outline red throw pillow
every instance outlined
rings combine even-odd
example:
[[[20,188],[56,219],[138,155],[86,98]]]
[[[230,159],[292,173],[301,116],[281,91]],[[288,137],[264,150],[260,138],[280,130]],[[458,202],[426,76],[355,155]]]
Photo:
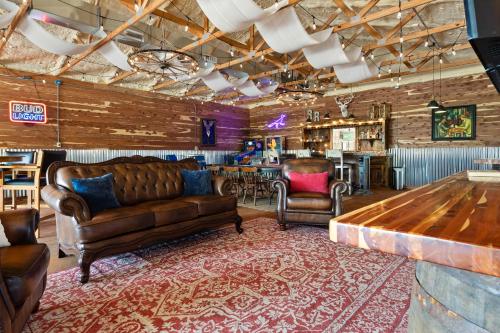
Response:
[[[288,176],[290,183],[290,188],[291,192],[314,192],[328,194],[328,172],[316,173],[307,173],[289,172]]]

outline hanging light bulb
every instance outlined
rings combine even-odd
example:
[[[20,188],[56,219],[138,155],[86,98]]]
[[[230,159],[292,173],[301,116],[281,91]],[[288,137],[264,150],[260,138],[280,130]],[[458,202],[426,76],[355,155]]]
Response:
[[[190,31],[189,30],[189,26],[187,25],[185,25],[184,30],[186,32]]]
[[[455,56],[456,56],[456,52],[454,48],[452,48],[452,55]]]
[[[399,55],[400,58],[404,58],[402,57],[404,56],[402,52],[400,52]]]
[[[429,46],[429,42],[430,41],[426,40],[424,46],[427,47]]]
[[[380,69],[378,73],[378,78],[381,78],[381,74]]]
[[[230,52],[231,57],[234,57],[235,54],[233,49],[231,47]]]
[[[403,43],[404,42],[404,38],[401,36],[399,40],[400,43]]]
[[[341,45],[343,49],[346,47],[344,42],[342,40],[342,44]]]
[[[443,64],[443,59],[440,54],[439,59],[439,63],[442,64]]]
[[[275,0],[274,9],[276,10],[280,9],[279,8],[278,0]]]
[[[366,56],[362,55],[361,59],[364,63],[365,59],[365,57]]]
[[[391,82],[394,82],[394,78],[392,76],[391,78]]]
[[[374,56],[373,52],[370,56],[370,57],[373,61],[374,58]]]
[[[262,54],[260,58],[262,62],[263,61],[265,60],[265,56]]]
[[[316,30],[317,28],[315,21],[315,17],[313,15],[313,22],[312,26],[313,30]]]
[[[390,73],[392,73],[392,68],[389,68],[388,71]]]
[[[397,14],[397,19],[401,19],[402,15],[402,13],[400,10]]]
[[[241,68],[243,68],[243,64],[241,62],[239,66]]]

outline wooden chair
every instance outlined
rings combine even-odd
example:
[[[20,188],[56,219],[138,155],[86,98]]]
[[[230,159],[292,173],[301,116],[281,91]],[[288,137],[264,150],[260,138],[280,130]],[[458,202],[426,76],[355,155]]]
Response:
[[[245,204],[247,195],[250,193],[253,198],[254,205],[256,206],[256,201],[260,192],[261,198],[265,196],[266,188],[266,182],[267,181],[263,180],[256,167],[242,167],[241,171],[243,182],[243,204]]]
[[[10,191],[13,198],[13,209],[16,209],[16,191],[27,191],[27,203],[30,208],[34,206],[40,212],[40,192],[41,188],[40,184],[41,174],[41,168],[43,160],[43,151],[38,151],[36,154],[36,160],[35,164],[15,164],[2,166],[3,172],[1,172],[0,183],[1,188],[0,193],[0,207],[1,211],[5,211],[4,195],[5,191]],[[12,171],[24,171],[28,173],[28,177],[24,178],[20,178],[4,179],[5,171],[10,169]],[[37,236],[39,236],[39,232],[37,229]]]
[[[222,169],[222,175],[226,178],[230,179],[232,183],[231,187],[231,191],[234,196],[238,199],[240,195],[240,190],[241,192],[242,188],[240,181],[240,171],[239,167],[235,166],[224,166]]]
[[[272,186],[273,181],[277,179],[279,177],[280,173],[280,169],[269,167],[261,167],[260,170],[261,179],[265,184],[266,189],[268,193],[269,205],[271,205],[273,197],[276,192],[276,191]]]

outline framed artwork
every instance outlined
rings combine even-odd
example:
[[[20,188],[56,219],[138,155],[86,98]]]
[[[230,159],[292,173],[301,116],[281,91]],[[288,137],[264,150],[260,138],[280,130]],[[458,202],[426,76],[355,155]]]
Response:
[[[463,106],[459,106],[447,107],[442,110],[438,109],[432,111],[432,140],[435,141],[470,140],[474,140],[476,137],[476,105],[467,105]]]
[[[268,162],[271,163],[279,163],[279,157],[284,149],[284,137],[282,136],[267,136],[269,137],[265,137],[266,153],[266,157],[268,158]]]
[[[216,145],[217,142],[216,137],[216,119],[206,119],[202,118],[201,121],[201,144],[207,146],[211,146]]]

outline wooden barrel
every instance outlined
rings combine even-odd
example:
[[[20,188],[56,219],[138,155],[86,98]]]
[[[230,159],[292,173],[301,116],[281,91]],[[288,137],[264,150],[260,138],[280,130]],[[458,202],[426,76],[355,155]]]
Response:
[[[462,333],[473,332],[500,332],[500,278],[476,273],[421,261],[418,261],[412,295],[409,317],[409,332],[416,333],[458,332]]]

